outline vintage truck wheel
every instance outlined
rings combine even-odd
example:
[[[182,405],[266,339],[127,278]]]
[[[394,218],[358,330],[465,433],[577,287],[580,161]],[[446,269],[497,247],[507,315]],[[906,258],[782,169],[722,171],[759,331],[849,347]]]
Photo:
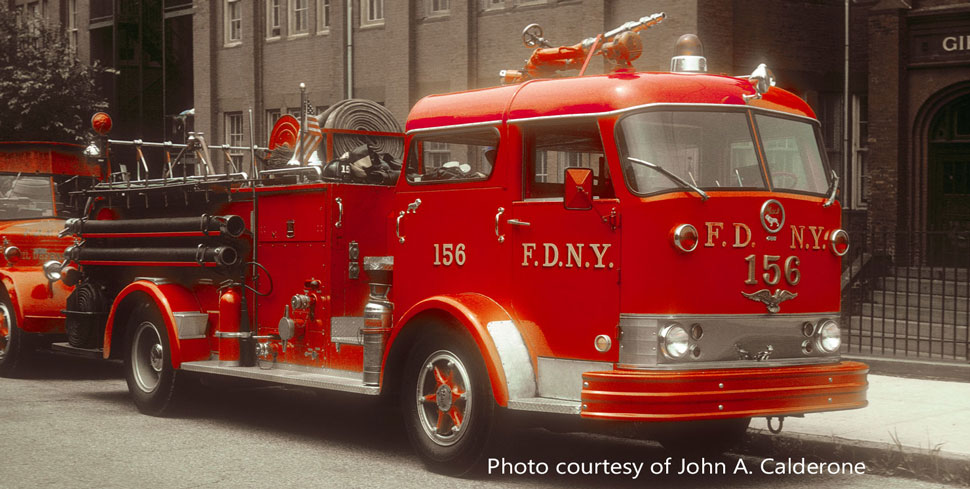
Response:
[[[496,410],[484,365],[478,352],[468,340],[448,330],[435,334],[429,334],[413,348],[407,362],[401,398],[407,433],[419,456],[428,468],[439,473],[456,476],[465,474],[472,470],[483,455],[492,430],[492,421]]]
[[[176,372],[172,366],[170,348],[167,332],[159,312],[153,304],[144,303],[135,307],[127,326],[125,363],[126,379],[130,392],[139,411],[151,415],[163,415],[169,407],[175,391]]]
[[[16,315],[9,298],[0,294],[0,376],[8,377],[16,375],[26,349],[24,333],[16,324]]]
[[[678,423],[663,431],[658,441],[662,444],[665,449],[680,455],[705,456],[713,456],[721,454],[739,446],[743,440],[752,418],[732,418],[730,419],[709,420]]]

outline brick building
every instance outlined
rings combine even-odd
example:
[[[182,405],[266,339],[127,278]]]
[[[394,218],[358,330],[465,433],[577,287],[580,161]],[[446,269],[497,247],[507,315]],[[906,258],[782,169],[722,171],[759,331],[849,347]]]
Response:
[[[967,228],[970,221],[970,166],[963,155],[970,154],[970,22],[970,3],[950,0],[851,0],[847,106],[843,104],[846,76],[844,0],[778,0],[759,2],[736,0],[7,0],[11,5],[29,11],[41,11],[66,27],[84,59],[97,60],[115,69],[104,82],[110,91],[117,138],[174,139],[191,123],[214,143],[248,144],[265,144],[272,124],[279,115],[299,110],[299,82],[307,84],[310,101],[320,110],[346,97],[370,98],[384,104],[402,123],[412,103],[426,94],[497,85],[499,69],[519,68],[530,52],[520,44],[522,27],[538,21],[553,44],[573,43],[628,21],[665,10],[668,20],[644,34],[644,55],[634,64],[640,70],[667,70],[676,38],[687,32],[697,33],[704,43],[710,71],[742,75],[765,61],[782,85],[807,99],[822,120],[825,145],[834,167],[842,174],[842,193],[850,225],[919,230]],[[849,131],[842,124],[847,107]],[[194,119],[184,112],[194,108]]]

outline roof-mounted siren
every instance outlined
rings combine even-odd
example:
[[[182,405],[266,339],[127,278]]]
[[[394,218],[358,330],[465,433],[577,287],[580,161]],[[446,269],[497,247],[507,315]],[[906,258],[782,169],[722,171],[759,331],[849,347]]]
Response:
[[[776,84],[775,78],[771,70],[767,68],[766,64],[762,63],[746,78],[755,90],[754,94],[747,94],[743,95],[745,102],[756,99],[760,99],[768,90]]]
[[[678,40],[675,45],[675,56],[671,58],[671,71],[681,73],[707,73],[707,62],[703,52],[703,45],[699,38],[694,34],[684,34]]]

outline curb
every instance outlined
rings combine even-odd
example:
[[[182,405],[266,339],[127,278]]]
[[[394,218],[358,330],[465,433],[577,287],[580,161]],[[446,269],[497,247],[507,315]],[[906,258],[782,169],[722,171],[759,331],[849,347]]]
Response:
[[[812,459],[830,462],[865,462],[868,473],[883,475],[907,477],[941,483],[954,483],[970,486],[970,456],[963,457],[936,449],[922,449],[893,444],[789,432],[774,434],[762,429],[750,428],[743,445],[734,452],[738,454],[780,459],[788,457]]]
[[[970,382],[970,363],[960,363],[926,359],[920,360],[857,355],[842,355],[843,360],[859,361],[868,365],[872,374],[912,378],[942,380],[962,382]]]

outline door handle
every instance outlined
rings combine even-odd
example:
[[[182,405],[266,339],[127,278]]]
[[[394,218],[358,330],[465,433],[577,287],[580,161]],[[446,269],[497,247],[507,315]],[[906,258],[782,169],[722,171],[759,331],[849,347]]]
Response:
[[[398,216],[396,220],[396,234],[400,243],[403,244],[405,241],[405,237],[401,233],[401,221],[405,215],[405,211],[400,211]]]
[[[338,219],[334,226],[337,228],[342,228],[342,221],[344,209],[343,208],[342,198],[338,197],[335,200],[338,207]]]
[[[505,210],[503,207],[499,207],[495,216],[495,234],[499,243],[503,243],[505,239],[504,235],[500,234],[500,219]]]
[[[526,227],[530,227],[532,223],[523,221],[516,219],[509,219],[507,222],[511,225]]]
[[[416,214],[418,208],[422,202],[420,198],[407,205],[406,210],[400,211],[398,216],[396,219],[396,234],[400,243],[403,244],[405,241],[405,236],[401,234],[401,222],[406,214]]]

